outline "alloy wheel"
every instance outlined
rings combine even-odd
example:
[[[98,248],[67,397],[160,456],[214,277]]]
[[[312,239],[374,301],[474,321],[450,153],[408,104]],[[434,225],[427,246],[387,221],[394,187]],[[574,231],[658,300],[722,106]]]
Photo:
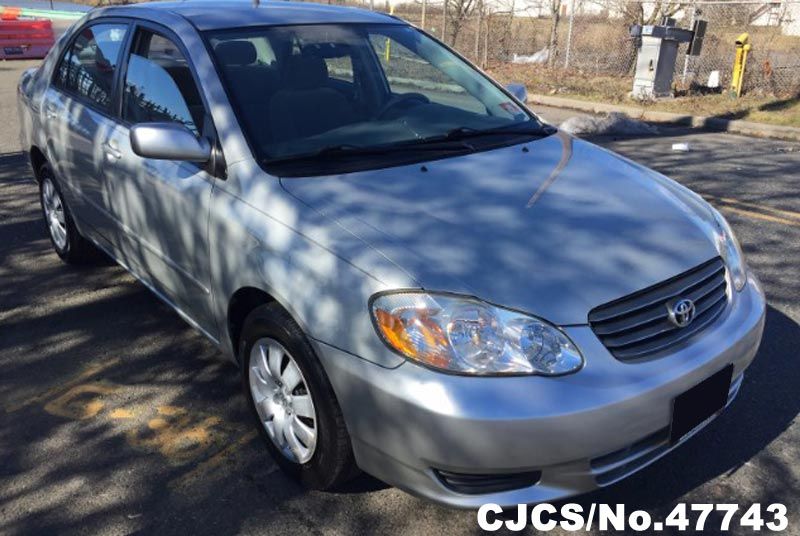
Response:
[[[300,464],[308,462],[314,454],[318,435],[318,422],[312,398],[306,381],[296,361],[286,349],[274,339],[263,338],[256,341],[251,350],[248,374],[250,393],[260,420],[273,443],[286,458]]]
[[[50,178],[45,178],[42,185],[44,213],[49,232],[54,243],[59,250],[64,250],[68,245],[66,220],[63,201],[53,182]]]

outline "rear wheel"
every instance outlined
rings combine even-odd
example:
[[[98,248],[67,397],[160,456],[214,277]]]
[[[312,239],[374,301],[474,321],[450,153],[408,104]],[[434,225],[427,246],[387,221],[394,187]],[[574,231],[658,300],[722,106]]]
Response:
[[[60,258],[67,263],[75,264],[86,263],[96,258],[97,253],[95,249],[78,231],[60,188],[49,166],[45,164],[40,169],[40,198],[45,224],[53,247]]]
[[[268,449],[280,467],[307,487],[315,489],[330,489],[338,487],[357,474],[350,441],[341,411],[325,372],[300,328],[288,314],[276,302],[256,308],[244,321],[240,350],[243,387],[260,432]]]

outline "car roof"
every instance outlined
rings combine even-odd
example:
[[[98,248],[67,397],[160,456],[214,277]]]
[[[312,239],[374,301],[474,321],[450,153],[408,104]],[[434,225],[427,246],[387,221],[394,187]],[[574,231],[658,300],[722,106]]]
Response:
[[[257,6],[250,0],[230,1],[186,0],[184,1],[152,2],[130,5],[123,8],[129,14],[134,15],[139,10],[150,10],[167,11],[181,16],[187,19],[201,31],[256,26],[299,24],[319,24],[362,23],[385,24],[406,24],[401,20],[391,16],[362,9],[348,7],[278,0],[263,1]],[[119,13],[121,8],[109,9]]]

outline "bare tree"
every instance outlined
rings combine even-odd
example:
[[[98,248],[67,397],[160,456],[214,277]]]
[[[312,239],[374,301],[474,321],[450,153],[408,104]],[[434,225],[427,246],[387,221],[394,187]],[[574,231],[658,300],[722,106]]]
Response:
[[[497,19],[499,23],[499,36],[497,43],[502,57],[507,57],[512,54],[511,47],[511,42],[513,38],[513,31],[516,6],[516,0],[495,0],[493,3],[496,9],[491,12],[491,19],[493,23]]]
[[[689,4],[689,2],[677,0],[666,0],[649,2],[645,2],[637,0],[601,0],[594,3],[605,7],[608,11],[621,14],[625,22],[629,24],[635,24],[650,25],[658,23],[665,16],[669,17],[673,16]]]
[[[449,0],[447,4],[447,12],[450,23],[450,45],[454,46],[466,20],[471,16],[477,4],[476,0]]]
[[[548,66],[552,67],[555,63],[558,51],[558,27],[561,15],[561,0],[549,0],[549,9],[551,17],[551,25],[548,49]]]

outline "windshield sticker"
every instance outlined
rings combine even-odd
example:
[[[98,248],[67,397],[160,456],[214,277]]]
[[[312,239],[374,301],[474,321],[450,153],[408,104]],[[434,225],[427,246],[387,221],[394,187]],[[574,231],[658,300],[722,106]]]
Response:
[[[507,112],[514,115],[517,115],[523,113],[517,105],[510,101],[506,101],[499,104],[500,107]]]

